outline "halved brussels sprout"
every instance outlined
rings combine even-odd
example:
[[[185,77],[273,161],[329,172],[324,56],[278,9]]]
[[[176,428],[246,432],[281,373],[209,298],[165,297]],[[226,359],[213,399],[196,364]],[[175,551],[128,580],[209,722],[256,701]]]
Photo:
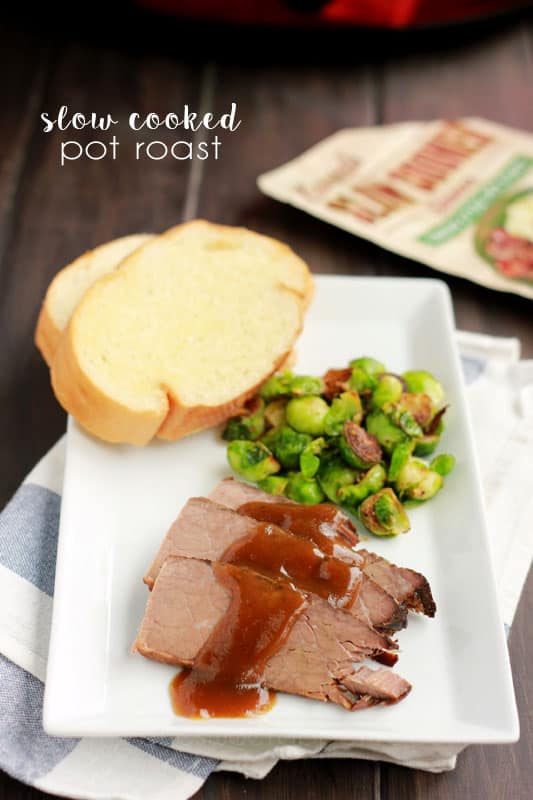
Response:
[[[385,366],[380,362],[374,359],[365,357],[355,359],[350,362],[352,373],[349,382],[349,388],[354,389],[361,394],[367,394],[373,391],[377,387],[378,381],[378,376],[385,371]]]
[[[349,485],[342,487],[338,490],[338,500],[344,505],[350,509],[356,509],[366,498],[382,489],[385,485],[387,476],[384,468],[381,464],[377,464],[368,470],[358,483]]]
[[[271,475],[258,482],[258,486],[264,491],[270,494],[281,496],[284,494],[288,481],[288,476],[283,475]]]
[[[422,370],[404,372],[403,377],[407,386],[408,392],[415,393],[425,393],[430,397],[433,405],[434,412],[441,406],[444,399],[444,390],[441,383],[429,372]]]
[[[411,437],[422,437],[424,432],[413,416],[410,411],[404,409],[397,403],[385,403],[381,409],[393,423],[403,430],[405,434]]]
[[[361,401],[358,393],[354,391],[342,392],[338,397],[334,398],[330,407],[324,419],[324,432],[330,436],[337,436],[341,434],[345,421],[350,420],[360,423],[362,421],[363,413]]]
[[[371,398],[371,404],[374,409],[381,409],[385,403],[395,403],[401,397],[404,388],[402,380],[398,377],[389,373],[385,373],[379,377],[378,385],[373,392]]]
[[[259,397],[254,397],[247,405],[247,414],[230,419],[227,423],[224,431],[222,435],[225,440],[230,441],[238,439],[243,440],[256,440],[262,435],[265,429],[265,405],[263,400]]]
[[[393,450],[388,472],[388,480],[393,483],[395,482],[399,474],[410,458],[413,451],[414,441],[410,440],[399,444]]]
[[[409,437],[399,426],[393,423],[383,411],[374,411],[367,416],[366,421],[366,430],[375,437],[386,452],[391,453],[394,448],[400,443],[408,441]]]
[[[234,440],[229,443],[227,450],[227,455],[228,461],[232,469],[247,480],[256,482],[264,479],[270,475],[279,471],[280,465],[265,445],[261,442],[253,442],[245,440]]]
[[[355,470],[349,467],[337,456],[331,456],[322,462],[317,474],[317,478],[321,487],[328,499],[335,503],[339,501],[338,493],[340,488],[347,485],[352,484],[357,480],[358,474]]]
[[[434,411],[431,398],[426,393],[417,393],[405,392],[400,395],[398,402],[399,406],[405,410],[410,412],[417,423],[425,430],[434,416]]]
[[[322,502],[326,498],[317,480],[313,478],[307,478],[300,473],[292,473],[289,477],[285,492],[287,497],[296,502],[307,504],[317,504]]]
[[[379,443],[376,438],[362,427],[354,422],[348,420],[344,423],[341,436],[339,440],[339,449],[341,454],[347,463],[351,466],[358,469],[365,470],[381,461],[382,457],[382,450]]]
[[[308,444],[312,441],[311,436],[294,430],[286,424],[279,428],[273,429],[264,436],[262,441],[270,450],[279,461],[284,468],[289,470],[298,469],[300,455]]]
[[[456,461],[455,457],[450,454],[441,454],[433,459],[430,463],[430,468],[442,476],[448,475],[454,468]]]
[[[435,495],[443,487],[443,480],[442,476],[419,459],[410,457],[399,471],[394,482],[400,497],[412,500],[421,501],[426,501]]]
[[[295,376],[291,381],[289,386],[290,392],[295,397],[311,395],[320,395],[324,390],[324,384],[321,378],[312,376]]]
[[[285,371],[285,372],[271,376],[262,386],[259,391],[259,394],[266,403],[278,397],[289,394],[289,390],[290,384],[295,375],[290,371]]]
[[[415,447],[413,452],[415,456],[429,456],[435,451],[440,439],[440,435],[436,434],[431,435],[425,434],[421,437],[416,439]]]
[[[371,357],[360,357],[349,362],[349,366],[352,368],[358,368],[364,370],[368,375],[377,376],[387,371],[384,364]]]
[[[323,450],[328,446],[325,438],[321,437],[310,442],[305,448],[300,455],[300,469],[304,477],[311,478],[315,476],[320,466],[320,459],[319,457]]]
[[[286,420],[286,410],[287,399],[284,397],[280,397],[271,401],[266,405],[264,413],[266,423],[271,428],[277,428],[284,424]]]
[[[406,512],[393,490],[387,487],[372,495],[363,502],[359,509],[359,515],[362,521],[371,532],[380,536],[391,536],[407,532],[410,528],[410,523]]]

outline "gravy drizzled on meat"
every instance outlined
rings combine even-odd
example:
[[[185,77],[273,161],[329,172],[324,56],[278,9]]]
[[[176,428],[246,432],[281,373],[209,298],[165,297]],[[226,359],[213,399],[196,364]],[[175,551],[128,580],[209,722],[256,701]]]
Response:
[[[238,540],[223,553],[221,561],[250,567],[274,577],[288,577],[298,588],[326,599],[334,608],[351,608],[357,598],[362,577],[361,571],[358,567],[327,555],[310,541],[298,536],[288,536],[286,532],[275,525],[267,522],[259,522],[249,537]]]
[[[272,580],[248,569],[240,569],[228,564],[213,564],[213,571],[218,582],[230,589],[231,597],[229,606],[196,657],[192,668],[184,670],[175,677],[171,685],[171,696],[175,711],[184,716],[196,718],[215,717],[242,717],[265,712],[273,706],[274,697],[265,684],[264,674],[265,666],[286,640],[298,616],[308,605],[304,594],[298,590],[287,580]]]
[[[282,528],[312,541],[327,555],[336,555],[335,551],[336,547],[345,548],[359,542],[355,527],[349,517],[333,504],[303,505],[295,503],[282,502],[278,503],[274,502],[250,501],[239,506],[237,510],[240,514],[253,518],[259,521],[275,524]]]
[[[168,532],[144,580],[152,591],[134,649],[152,659],[186,667],[172,682],[171,694],[175,712],[190,717],[231,717],[262,713],[274,704],[272,689],[338,703],[349,710],[397,702],[411,690],[408,682],[392,671],[355,665],[370,657],[390,666],[396,661],[397,644],[388,634],[405,626],[408,609],[434,616],[435,606],[427,580],[418,572],[397,566],[372,552],[352,549],[359,540],[354,526],[345,512],[330,504],[307,506],[269,495],[256,488],[233,480],[225,480],[206,498],[190,498]]]

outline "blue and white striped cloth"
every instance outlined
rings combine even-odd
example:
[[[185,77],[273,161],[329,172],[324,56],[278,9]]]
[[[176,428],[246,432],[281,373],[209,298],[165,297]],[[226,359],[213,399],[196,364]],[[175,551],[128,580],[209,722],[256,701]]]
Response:
[[[235,740],[161,739],[71,739],[46,736],[42,727],[42,706],[53,595],[57,539],[63,471],[64,445],[63,438],[35,467],[0,516],[0,767],[16,778],[51,793],[84,798],[183,800],[193,795],[214,769],[234,770],[255,778],[263,777],[279,759],[348,757],[387,761],[437,772],[454,768],[459,746],[408,745],[356,742]],[[514,339],[501,339],[459,332],[458,337],[469,396],[476,411],[473,420],[486,491],[499,592],[506,626],[510,626],[533,555],[533,538],[530,531],[533,505],[530,483],[533,447],[533,362],[519,361],[519,343]],[[517,512],[511,520],[509,507]]]

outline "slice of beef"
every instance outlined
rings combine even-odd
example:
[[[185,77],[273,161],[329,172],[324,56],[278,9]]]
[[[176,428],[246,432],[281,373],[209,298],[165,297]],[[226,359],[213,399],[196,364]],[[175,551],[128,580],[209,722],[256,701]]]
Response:
[[[297,619],[282,647],[267,663],[264,678],[269,688],[325,701],[330,700],[348,709],[355,709],[379,703],[390,703],[402,698],[410,689],[410,685],[395,673],[386,681],[382,669],[376,671],[354,668],[353,662],[360,662],[369,657],[378,656],[390,647],[388,639],[359,622],[346,612],[333,608],[316,596],[309,596],[309,605]],[[155,582],[133,650],[149,658],[166,663],[192,666],[195,657],[229,606],[231,596],[228,588],[218,581],[209,562],[170,556],[164,563]]]
[[[301,509],[302,505],[280,496],[269,494],[256,487],[243,483],[232,478],[228,478],[221,481],[207,497],[220,504],[236,510],[250,502],[269,503],[277,504],[281,503]],[[359,538],[352,520],[342,509],[332,504],[321,504],[320,508],[329,507],[333,512],[329,521],[323,524],[330,528],[329,536],[333,533],[350,548],[359,542]]]
[[[206,498],[199,497],[189,499],[167,533],[153,562],[143,581],[151,588],[162,564],[168,555],[178,555],[210,560],[220,560],[224,552],[239,540],[251,535],[257,529],[258,521],[238,513],[230,508]],[[346,553],[342,560],[347,561],[357,567],[362,568],[364,561],[355,551],[346,548]],[[292,533],[272,525],[280,535],[293,537]]]
[[[383,588],[370,577],[369,577],[363,565],[363,575],[357,600],[357,612],[359,617],[377,630],[390,633],[406,628],[408,610],[406,604],[398,602]]]
[[[213,561],[220,560],[224,551],[238,540],[252,534],[257,525],[256,521],[238,514],[230,509],[213,502],[206,498],[199,497],[189,499],[167,533],[152,564],[143,580],[151,589],[163,563],[170,554]]]
[[[374,619],[373,624],[381,629],[397,630],[406,626],[407,610],[417,611],[431,617],[435,616],[436,608],[428,581],[423,575],[407,568],[400,567],[365,549],[355,551],[365,559],[364,574],[375,583],[373,587],[364,581],[365,595],[361,598]],[[230,478],[221,481],[210,494],[210,498],[230,507],[237,508],[243,503],[252,501],[279,502],[280,498],[268,494],[257,488]],[[384,592],[395,601],[394,614],[388,605]]]
[[[191,498],[185,505],[178,517],[170,528],[144,580],[147,585],[151,588],[164,561],[170,555],[217,561],[222,559],[225,552],[238,541],[253,534],[258,522],[206,498]],[[359,589],[359,594],[350,610],[351,614],[369,626],[384,632],[393,632],[405,626],[407,612],[388,594],[363,573]],[[360,569],[364,566],[363,558],[355,551],[345,549],[352,564]],[[283,535],[293,537],[290,532],[284,530]]]
[[[363,568],[364,573],[395,599],[397,603],[403,605],[409,609],[434,618],[436,611],[436,606],[428,581],[422,574],[408,568],[399,567],[376,554],[359,548],[358,553],[363,556],[365,563]]]
[[[235,509],[247,502],[259,501],[266,502],[293,502],[282,496],[269,494],[256,487],[230,477],[221,480],[209,494],[208,498],[215,502],[233,509]]]
[[[394,704],[404,697],[412,688],[408,682],[392,671],[385,669],[372,670],[364,666],[340,676],[342,683],[354,697],[354,703],[352,710],[362,707],[368,707],[379,703]]]

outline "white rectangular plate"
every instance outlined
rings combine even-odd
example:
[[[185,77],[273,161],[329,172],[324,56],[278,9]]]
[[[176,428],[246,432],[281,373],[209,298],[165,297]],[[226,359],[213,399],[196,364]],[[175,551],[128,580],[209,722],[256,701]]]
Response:
[[[390,540],[371,537],[367,546],[396,563],[421,571],[429,579],[438,607],[435,620],[411,614],[408,628],[399,635],[401,654],[396,670],[414,685],[411,694],[400,704],[351,713],[333,705],[280,694],[272,712],[250,719],[191,720],[174,715],[169,698],[169,683],[177,670],[129,653],[149,594],[141,579],[171,522],[189,497],[208,493],[228,471],[220,431],[210,430],[174,443],[155,442],[144,448],[107,445],[84,433],[71,419],[69,425],[52,632],[44,710],[44,727],[49,734],[76,736],[146,735],[253,736],[409,742],[508,742],[518,738],[518,723],[504,632],[497,604],[479,480],[454,337],[450,298],[446,285],[436,280],[333,277],[318,277],[316,295],[298,346],[297,370],[321,375],[330,366],[341,366],[357,355],[374,355],[396,373],[411,368],[430,369],[443,381],[450,405],[441,450],[455,453],[458,463],[442,491],[430,503],[411,511],[412,532]]]

